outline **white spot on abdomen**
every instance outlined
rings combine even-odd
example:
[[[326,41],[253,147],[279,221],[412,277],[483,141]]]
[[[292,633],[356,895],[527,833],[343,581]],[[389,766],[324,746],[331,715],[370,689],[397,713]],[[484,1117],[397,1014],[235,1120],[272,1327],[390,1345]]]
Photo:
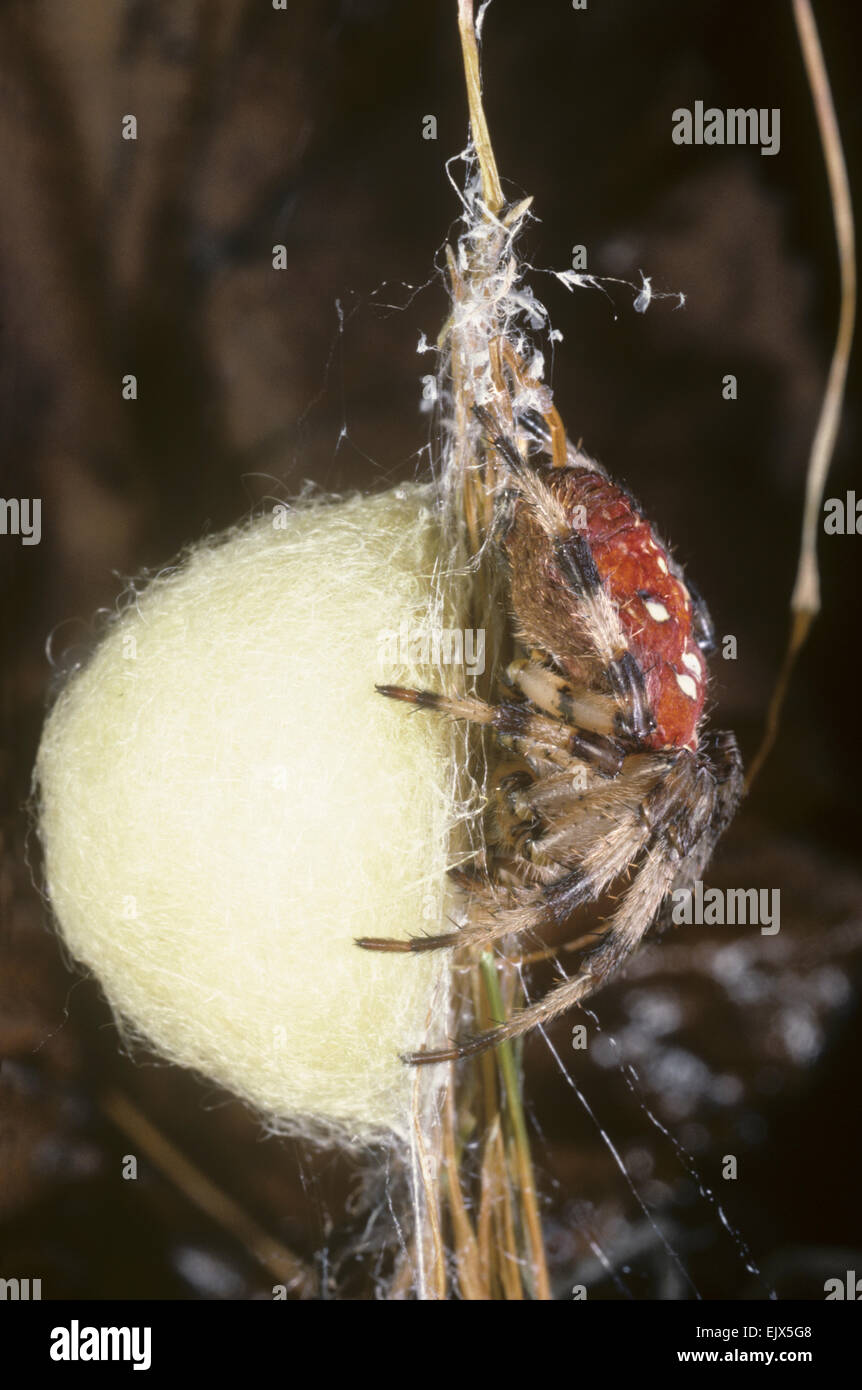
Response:
[[[691,651],[685,651],[682,656],[682,660],[684,664],[688,669],[697,679],[701,679],[703,674],[701,661],[698,655]]]
[[[698,695],[698,690],[696,682],[690,675],[682,674],[675,672],[676,680],[680,689],[685,695],[695,701]]]
[[[664,622],[669,620],[670,615],[663,603],[656,599],[645,599],[644,602],[648,613],[656,622]]]

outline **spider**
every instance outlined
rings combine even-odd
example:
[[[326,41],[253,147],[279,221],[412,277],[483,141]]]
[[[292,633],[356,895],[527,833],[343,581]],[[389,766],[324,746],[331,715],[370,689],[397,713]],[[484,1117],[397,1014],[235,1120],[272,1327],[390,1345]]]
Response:
[[[577,971],[501,1024],[443,1050],[422,1050],[404,1059],[416,1064],[452,1061],[476,1054],[554,1019],[598,988],[666,914],[674,892],[698,880],[743,794],[742,762],[733,733],[702,731],[709,654],[715,644],[707,608],[627,490],[612,481],[603,468],[568,441],[555,408],[516,410],[504,376],[523,382],[523,367],[510,343],[499,339],[492,347],[492,368],[510,419],[481,404],[472,407],[488,477],[494,478],[493,547],[502,562],[518,653],[501,678],[498,702],[393,686],[377,686],[382,695],[446,717],[486,726],[501,749],[519,759],[519,769],[497,776],[492,786],[489,844],[484,871],[452,871],[467,896],[467,922],[451,932],[401,941],[366,937],[358,943],[366,949],[417,952],[472,946],[486,948],[504,939],[564,925],[574,912],[629,876],[616,909],[600,928],[566,947],[582,955]]]

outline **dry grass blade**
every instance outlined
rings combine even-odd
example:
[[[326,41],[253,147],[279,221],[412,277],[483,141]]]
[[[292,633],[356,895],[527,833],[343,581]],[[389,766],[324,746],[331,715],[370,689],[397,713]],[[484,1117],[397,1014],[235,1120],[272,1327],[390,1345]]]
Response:
[[[483,107],[481,92],[481,79],[472,0],[459,0],[459,28],[463,55],[473,141],[481,169],[484,201],[490,212],[496,215],[503,206],[504,200]]]
[[[552,1298],[544,1247],[528,1134],[521,1096],[520,1075],[516,1066],[513,1045],[507,1041],[498,1046],[497,1053],[506,1099],[506,1113],[512,1138],[513,1165],[524,1225],[529,1257],[528,1264],[529,1282],[535,1299],[544,1301]],[[481,962],[492,1017],[498,1022],[504,1021],[506,1014],[493,957],[485,952]]]
[[[447,1188],[452,1224],[455,1261],[461,1296],[466,1301],[485,1301],[491,1298],[490,1291],[480,1258],[478,1241],[468,1215],[461,1186],[455,1131],[456,1120],[453,1093],[455,1067],[451,1067],[452,1077],[446,1093],[443,1120],[443,1153],[447,1177]]]
[[[143,1155],[158,1168],[186,1197],[245,1248],[262,1267],[291,1294],[303,1299],[313,1299],[319,1294],[319,1282],[315,1271],[272,1236],[231,1197],[218,1187],[170,1141],[161,1132],[124,1094],[114,1091],[101,1096],[100,1105],[107,1118],[132,1141]]]
[[[838,330],[825,393],[809,459],[798,568],[791,600],[791,628],[782,665],[770,702],[763,739],[748,772],[746,787],[750,788],[769,754],[777,736],[786,693],[795,663],[821,606],[817,543],[825,484],[835,445],[842,410],[855,324],[856,302],[856,265],[854,220],[847,170],[831,90],[810,0],[794,0],[794,15],[817,118],[829,182],[840,265],[841,299]]]
[[[471,181],[465,199],[467,232],[447,254],[452,309],[438,341],[443,377],[443,397],[450,405],[449,453],[444,471],[457,534],[466,542],[466,560],[475,567],[472,620],[487,633],[487,645],[499,661],[507,635],[499,577],[485,550],[495,516],[496,466],[493,454],[478,445],[475,412],[479,362],[491,362],[494,404],[502,420],[512,418],[511,386],[493,353],[516,355],[507,337],[506,297],[519,272],[512,244],[529,199],[504,215],[504,200],[482,101],[480,67],[472,0],[458,0],[458,17],[473,146],[481,187],[481,198]],[[511,1048],[504,1055],[482,1057],[458,1079],[459,1091],[444,1125],[443,1142],[449,1173],[449,1212],[461,1295],[466,1298],[524,1299],[526,1289],[538,1298],[550,1297],[535,1187],[520,1095],[520,1079]],[[473,960],[470,972],[474,1021],[481,1027],[502,1016],[501,982],[509,1005],[518,985],[517,971],[504,964],[501,978]],[[457,1173],[458,1133],[467,1133],[475,1123],[474,1103],[478,1109],[480,1172],[468,1179]],[[474,1231],[464,1194],[477,1182],[478,1212]],[[483,693],[489,693],[495,674],[493,660],[485,671]]]
[[[500,1117],[496,1116],[486,1136],[481,1176],[480,1218],[481,1248],[489,1270],[500,1296],[507,1301],[523,1301],[524,1295],[521,1274],[521,1266],[517,1252],[517,1236],[513,1199]]]

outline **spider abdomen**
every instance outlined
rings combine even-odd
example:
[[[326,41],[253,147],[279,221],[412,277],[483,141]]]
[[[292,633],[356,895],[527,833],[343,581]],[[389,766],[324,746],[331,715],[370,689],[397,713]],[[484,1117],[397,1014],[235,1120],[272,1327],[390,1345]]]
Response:
[[[692,633],[692,598],[684,583],[674,574],[666,549],[624,491],[600,473],[586,469],[570,469],[560,481],[564,484],[566,509],[586,523],[582,529],[603,585],[617,610],[632,653],[643,673],[647,698],[657,725],[643,741],[648,748],[695,748],[706,692],[706,663]]]
[[[696,749],[706,693],[707,662],[694,637],[692,598],[660,539],[624,490],[595,469],[571,467],[544,475],[571,530],[567,538],[553,542],[525,504],[518,505],[506,543],[510,565],[513,607],[523,629],[555,656],[567,677],[580,681],[591,668],[585,649],[607,647],[607,622],[602,616],[609,600],[629,650],[628,660],[637,665],[652,723],[637,737],[641,745],[652,750],[681,748]],[[581,592],[575,594],[567,552],[580,559]],[[601,604],[592,601],[584,589],[602,589]]]

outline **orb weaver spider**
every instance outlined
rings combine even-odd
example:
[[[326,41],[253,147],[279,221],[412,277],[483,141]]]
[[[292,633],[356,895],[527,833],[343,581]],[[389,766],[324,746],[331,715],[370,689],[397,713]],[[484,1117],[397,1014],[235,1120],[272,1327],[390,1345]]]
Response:
[[[630,494],[569,440],[545,387],[542,411],[517,405],[528,377],[513,344],[500,336],[489,345],[498,406],[473,404],[475,446],[495,501],[489,542],[501,565],[517,654],[500,678],[494,701],[386,685],[376,687],[382,695],[446,717],[486,727],[499,747],[520,760],[520,770],[498,778],[491,787],[491,829],[483,871],[452,871],[466,897],[466,922],[449,933],[398,940],[363,938],[364,949],[413,953],[468,946],[488,947],[504,939],[563,925],[579,909],[630,876],[614,912],[603,926],[569,945],[582,956],[577,972],[499,1025],[445,1049],[420,1051],[405,1059],[416,1064],[451,1061],[476,1054],[552,1020],[594,992],[640,944],[676,891],[700,878],[743,793],[742,763],[733,733],[703,730],[708,655],[715,645],[708,610]]]

